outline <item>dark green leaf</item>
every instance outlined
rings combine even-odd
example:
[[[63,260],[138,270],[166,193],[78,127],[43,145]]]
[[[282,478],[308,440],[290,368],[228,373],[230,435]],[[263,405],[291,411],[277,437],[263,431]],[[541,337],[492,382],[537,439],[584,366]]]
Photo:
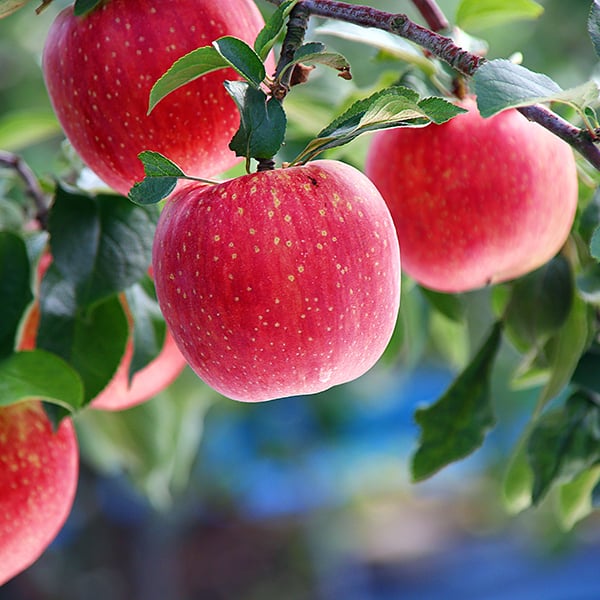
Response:
[[[73,10],[75,16],[83,16],[91,11],[100,4],[101,0],[76,0],[74,6],[74,12]]]
[[[282,31],[285,24],[285,20],[298,0],[287,0],[282,2],[266,22],[264,27],[259,33],[254,44],[254,49],[261,60],[265,60],[268,54],[272,48],[275,42]]]
[[[468,455],[481,446],[486,433],[495,423],[490,395],[490,375],[501,340],[501,323],[497,322],[475,357],[435,404],[416,411],[415,418],[422,430],[418,448],[412,460],[412,476],[415,481],[425,479],[449,464]]]
[[[0,358],[7,356],[13,352],[15,345],[15,338],[23,313],[32,300],[30,265],[25,242],[20,236],[9,232],[0,231]]]
[[[70,411],[74,411],[81,407],[83,400],[83,385],[77,373],[63,360],[47,351],[37,350],[16,353],[0,361],[0,406],[5,406],[26,399],[39,399],[57,404]]]
[[[435,291],[424,287],[420,287],[420,291],[432,307],[449,319],[453,321],[458,322],[462,320],[465,314],[466,308],[464,302],[459,294],[448,294]]]
[[[55,265],[63,277],[76,286],[76,299],[78,306],[85,306],[125,289],[143,277],[150,265],[153,236],[158,213],[155,207],[142,208],[126,201],[121,196],[111,195],[88,196],[82,193],[73,193],[59,186],[50,215],[49,226],[51,237],[51,249]]]
[[[169,196],[174,190],[177,184],[177,178],[173,177],[146,177],[140,182],[135,183],[133,187],[129,190],[128,198],[134,203],[141,206],[150,206],[156,204]]]
[[[577,290],[579,294],[587,303],[596,304],[600,304],[600,264],[595,264],[585,269],[581,274],[577,275],[576,282]]]
[[[555,82],[546,75],[533,72],[522,66],[503,59],[496,59],[484,63],[476,72],[473,78],[474,91],[477,97],[477,103],[479,111],[483,117],[489,117],[508,108],[520,107],[538,103],[546,103],[556,101],[568,103],[582,107],[597,100],[599,91],[597,84],[593,81],[565,91]]]
[[[542,6],[532,0],[462,0],[457,9],[456,16],[456,24],[461,28],[468,30],[478,30],[508,23],[516,20],[527,19],[534,19],[540,16],[544,10]]]
[[[514,282],[510,299],[505,311],[505,320],[506,332],[510,338],[521,351],[526,351],[543,343],[549,336],[563,325],[569,315],[574,295],[574,282],[569,262],[564,257],[559,255],[538,269]]]
[[[503,480],[503,496],[506,507],[512,514],[517,513],[529,507],[532,501],[533,473],[528,460],[527,443],[531,430],[529,426],[525,433],[521,438],[514,449],[509,462],[508,467]]]
[[[134,351],[129,372],[131,377],[139,370],[143,368],[156,357],[162,348],[166,331],[166,325],[155,296],[153,283],[150,277],[146,277],[141,284],[136,284],[126,291],[126,295],[128,306],[134,321],[133,333],[134,337]]]
[[[230,36],[225,36],[213,42],[213,45],[222,57],[247,81],[256,88],[259,88],[266,76],[264,64],[253,48],[240,39]]]
[[[588,19],[588,31],[596,53],[600,57],[600,2],[597,0],[593,0]]]
[[[224,68],[229,67],[229,62],[223,58],[214,46],[206,46],[197,49],[185,55],[179,59],[170,67],[168,71],[159,78],[153,86],[150,93],[148,114],[152,111],[157,104],[165,97],[173,91],[186,84],[210,72]]]
[[[580,358],[572,377],[572,383],[590,390],[600,395],[600,346],[594,343]]]
[[[424,126],[432,122],[442,123],[465,111],[465,110],[441,98],[432,99],[430,98],[420,99],[418,93],[408,87],[394,86],[380,91],[366,98],[355,102],[349,109],[320,132],[314,141],[310,142],[294,162],[306,162],[325,150],[343,145],[351,141],[363,133],[394,127],[417,127]]]
[[[590,243],[590,251],[591,255],[595,260],[600,261],[600,226],[594,230]]]
[[[569,398],[563,408],[550,411],[541,416],[534,427],[528,442],[528,456],[534,475],[532,498],[534,504],[538,504],[545,496],[555,483],[569,481],[600,460],[600,407],[579,391]]]
[[[77,304],[75,284],[63,278],[55,265],[51,264],[42,281],[40,297],[41,319],[36,343],[38,347],[54,353],[66,360],[79,374],[84,384],[86,403],[92,400],[111,380],[122,358],[129,335],[129,324],[119,297],[114,295],[97,302],[91,307],[84,309]]]
[[[138,156],[144,166],[144,171],[146,176],[156,178],[179,178],[186,177],[186,175],[178,165],[158,152],[150,151],[143,151]]]
[[[235,135],[229,146],[237,155],[255,159],[272,158],[278,151],[284,139],[286,124],[286,116],[280,102],[274,98],[267,99],[266,95],[262,90],[251,87],[248,83],[236,81],[227,81],[224,85],[240,110],[241,119],[240,128]]]

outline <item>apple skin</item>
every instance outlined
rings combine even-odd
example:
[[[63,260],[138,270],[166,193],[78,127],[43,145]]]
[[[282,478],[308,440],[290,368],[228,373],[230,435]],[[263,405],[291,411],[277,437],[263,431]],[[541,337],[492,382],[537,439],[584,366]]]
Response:
[[[129,373],[134,350],[133,337],[128,339],[124,353],[118,368],[110,382],[90,403],[90,407],[101,410],[117,411],[127,409],[149,400],[170,385],[184,369],[186,362],[177,347],[168,329],[162,347],[157,356],[130,378]],[[24,320],[18,345],[19,350],[33,350],[36,346],[36,340],[40,317],[39,303],[35,301]],[[41,258],[38,267],[38,278],[40,281],[52,261],[51,253],[44,253]],[[129,310],[125,296],[121,295],[121,300],[127,316],[132,336],[133,334],[134,320]]]
[[[0,586],[35,562],[57,535],[69,515],[77,489],[79,462],[78,445],[73,425],[69,418],[63,419],[55,433],[40,401],[24,401],[0,409]]]
[[[51,103],[67,137],[84,162],[107,184],[119,193],[126,195],[133,184],[144,177],[143,167],[137,156],[144,150],[158,151],[174,161],[191,176],[212,177],[230,168],[240,160],[227,147],[239,124],[239,112],[223,86],[224,79],[240,79],[232,69],[210,73],[176,90],[159,103],[151,114],[147,115],[149,95],[152,86],[178,58],[225,35],[234,35],[251,44],[265,22],[252,0],[152,0],[110,0],[84,17],[73,16],[73,7],[67,7],[56,18],[49,30],[43,54],[43,71]]]
[[[395,222],[402,252],[402,269],[423,286],[443,292],[463,292],[519,277],[543,265],[559,251],[569,234],[577,207],[578,187],[575,161],[571,147],[539,125],[528,121],[516,110],[507,110],[487,120],[479,116],[474,98],[468,98],[461,104],[469,111],[442,125],[430,125],[424,128],[383,130],[374,135],[368,151],[365,172],[376,185],[387,202]]]
[[[159,220],[154,240],[153,265],[158,302],[175,340],[193,370],[208,384],[228,398],[251,402],[315,393],[359,377],[374,365],[386,347],[394,327],[399,306],[400,288],[400,255],[393,222],[383,199],[369,180],[355,168],[333,160],[320,160],[301,166],[258,172],[211,186],[187,184],[168,200]]]

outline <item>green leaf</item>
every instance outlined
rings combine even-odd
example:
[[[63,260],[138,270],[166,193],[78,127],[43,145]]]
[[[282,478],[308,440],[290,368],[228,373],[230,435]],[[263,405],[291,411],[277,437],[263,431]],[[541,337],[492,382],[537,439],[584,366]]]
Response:
[[[24,239],[13,233],[0,231],[0,358],[7,356],[13,352],[15,345],[15,338],[23,313],[32,300],[30,264]]]
[[[285,20],[298,0],[286,0],[280,4],[266,22],[264,27],[259,33],[254,43],[254,49],[260,59],[264,61],[272,48],[283,29],[285,24]]]
[[[341,75],[350,80],[350,65],[346,58],[338,53],[326,51],[325,45],[319,42],[309,42],[299,47],[294,54],[294,58],[285,68],[280,74],[280,76],[299,63],[310,64],[316,63],[325,65],[339,71]]]
[[[143,208],[125,201],[122,197],[110,194],[93,196],[71,191],[59,186],[49,219],[49,228],[51,236],[51,250],[55,264],[62,276],[76,286],[77,302],[78,306],[85,306],[125,289],[143,277],[150,265],[152,244],[158,212],[155,207]]]
[[[600,395],[600,344],[594,343],[580,358],[571,379],[572,383],[592,391]]]
[[[27,147],[40,143],[60,134],[61,128],[53,112],[49,110],[37,109],[29,109],[9,112],[0,117],[0,148],[13,152],[18,152]]]
[[[420,291],[432,307],[439,312],[452,321],[457,322],[462,321],[466,311],[466,307],[460,294],[448,294],[435,291],[424,287],[419,287]]]
[[[280,102],[274,98],[267,99],[266,95],[262,90],[251,87],[247,82],[227,81],[225,87],[239,108],[241,117],[240,127],[233,138],[229,146],[238,156],[257,159],[272,158],[278,151],[284,140],[286,125],[286,118],[285,113]]]
[[[596,102],[599,94],[598,84],[593,81],[588,82],[575,88],[564,90],[555,82],[546,75],[531,71],[522,66],[503,59],[496,59],[484,63],[476,72],[473,78],[474,91],[477,97],[477,102],[479,111],[483,117],[489,117],[508,108],[532,105],[538,103],[561,102],[570,104],[580,107]]]
[[[230,36],[225,36],[213,42],[213,45],[221,56],[248,82],[256,88],[259,88],[266,76],[264,64],[253,48],[240,39]]]
[[[0,361],[0,406],[6,406],[22,400],[31,399],[38,399],[54,403],[72,412],[81,407],[83,400],[83,385],[78,375],[65,361],[50,353],[42,350],[36,350],[16,353]]]
[[[148,206],[156,204],[169,196],[174,190],[177,184],[177,178],[171,177],[146,177],[140,182],[135,183],[128,193],[128,198],[134,203],[141,206]]]
[[[166,325],[156,298],[152,280],[148,275],[140,284],[136,284],[125,292],[129,309],[134,321],[133,333],[134,337],[134,351],[130,368],[130,377],[143,368],[155,358],[163,347],[166,331]]]
[[[600,261],[600,226],[594,230],[590,243],[590,254],[595,260]]]
[[[558,482],[570,481],[600,460],[600,407],[580,391],[570,397],[562,408],[550,411],[542,415],[535,425],[528,442],[528,456],[534,475],[532,498],[534,505],[539,503],[546,495],[552,486]]]
[[[83,16],[90,12],[100,4],[102,0],[76,0],[74,7],[74,16]]]
[[[117,294],[106,298],[85,309],[77,305],[75,284],[63,278],[54,262],[47,271],[42,281],[40,297],[41,318],[36,342],[38,347],[58,355],[68,362],[79,374],[84,384],[85,402],[89,402],[109,383],[121,361],[129,335],[129,324],[122,305]]]
[[[456,24],[461,28],[467,30],[478,30],[508,23],[517,20],[538,18],[543,12],[544,8],[532,0],[462,0],[457,9],[456,16]]]
[[[510,299],[505,311],[505,320],[506,332],[519,350],[526,351],[532,347],[539,346],[553,333],[563,325],[569,315],[574,295],[574,282],[569,262],[564,257],[559,255],[538,269],[514,282]]]
[[[593,316],[589,306],[577,296],[574,296],[573,304],[568,319],[558,333],[549,340],[544,348],[550,370],[550,377],[540,394],[537,404],[537,412],[541,411],[546,404],[560,393],[570,382],[581,356],[590,343],[591,320]]]
[[[577,276],[576,281],[577,290],[579,294],[587,303],[596,304],[600,304],[600,264],[594,264],[586,269]]]
[[[570,529],[578,522],[590,514],[594,508],[592,500],[592,492],[600,480],[600,466],[595,466],[579,474],[569,483],[562,485],[559,492],[558,511],[561,522],[566,529]]]
[[[158,152],[150,151],[143,151],[138,156],[144,166],[145,175],[149,177],[160,178],[179,178],[186,177],[186,175],[178,165]]]
[[[524,510],[530,506],[532,501],[533,478],[533,472],[529,463],[527,449],[527,444],[531,429],[531,425],[520,439],[512,453],[503,481],[502,491],[503,495],[504,503],[508,511],[515,514]]]
[[[161,100],[173,91],[194,80],[210,72],[224,68],[229,67],[229,62],[212,46],[206,46],[197,49],[183,56],[174,63],[156,82],[153,86],[150,93],[148,115]]]
[[[345,112],[320,132],[317,137],[306,146],[294,163],[305,162],[311,159],[324,150],[344,145],[364,133],[394,127],[419,127],[427,125],[432,122],[440,124],[465,111],[465,110],[441,98],[430,98],[420,99],[418,93],[408,87],[394,86],[380,91],[356,102]]]
[[[415,418],[422,430],[418,448],[412,459],[412,477],[414,481],[423,480],[453,462],[465,457],[482,445],[486,432],[495,424],[490,395],[490,374],[501,340],[501,323],[497,322],[475,357],[435,404],[416,411]]]
[[[597,55],[600,56],[600,4],[597,0],[593,0],[588,19],[588,32]]]

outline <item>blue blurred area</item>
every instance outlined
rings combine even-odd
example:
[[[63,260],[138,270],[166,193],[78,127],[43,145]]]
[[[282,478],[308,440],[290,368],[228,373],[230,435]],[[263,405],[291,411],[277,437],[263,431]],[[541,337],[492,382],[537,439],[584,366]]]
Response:
[[[431,600],[459,598],[489,600],[597,600],[600,596],[597,560],[600,550],[600,531],[591,520],[569,537],[559,531],[543,513],[509,520],[499,507],[496,475],[485,476],[497,453],[516,437],[523,415],[504,419],[501,409],[498,426],[475,455],[447,469],[426,483],[410,484],[407,464],[419,434],[413,419],[414,408],[434,401],[453,378],[450,371],[429,364],[408,375],[376,370],[354,383],[321,395],[250,405],[221,400],[210,410],[190,484],[166,512],[156,512],[125,476],[103,477],[84,466],[77,499],[70,518],[54,544],[35,565],[0,589],[0,600],[59,600],[107,598],[114,600],[189,600],[202,599],[268,600],[281,598],[328,600]]]

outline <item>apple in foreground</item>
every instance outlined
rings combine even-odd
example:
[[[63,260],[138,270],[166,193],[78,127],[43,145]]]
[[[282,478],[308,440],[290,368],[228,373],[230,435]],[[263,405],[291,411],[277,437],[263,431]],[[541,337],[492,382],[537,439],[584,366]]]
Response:
[[[227,397],[243,401],[261,401],[295,395],[315,393],[356,378],[373,366],[384,350],[392,334],[398,312],[400,292],[400,257],[396,234],[389,211],[373,184],[355,168],[333,160],[319,160],[305,165],[259,172],[211,186],[189,183],[168,199],[156,229],[153,251],[154,277],[159,304],[174,338],[191,367],[208,384]]]
[[[151,114],[147,115],[150,89],[178,58],[225,35],[233,35],[251,44],[265,23],[253,0],[110,0],[84,16],[74,16],[72,6],[66,8],[57,16],[48,33],[43,55],[43,71],[50,100],[67,137],[84,162],[107,184],[125,196],[133,184],[144,177],[143,167],[137,156],[146,149],[165,154],[191,176],[211,177],[225,171],[240,160],[227,147],[239,124],[239,113],[223,85],[224,80],[240,78],[230,69],[210,73],[176,90],[159,103]]]
[[[0,586],[35,562],[59,532],[70,512],[77,488],[79,461],[78,447],[75,433],[71,420],[64,418],[55,432],[40,401],[26,401],[0,408]]]
[[[577,207],[578,187],[575,160],[570,146],[536,123],[530,122],[513,108],[487,119],[480,117],[474,98],[468,98],[462,104],[468,111],[444,124],[415,129],[391,129],[376,133],[369,147],[365,172],[376,185],[387,202],[395,222],[402,252],[402,266],[404,271],[422,285],[443,292],[463,292],[519,277],[541,266],[559,251],[569,234]]]

